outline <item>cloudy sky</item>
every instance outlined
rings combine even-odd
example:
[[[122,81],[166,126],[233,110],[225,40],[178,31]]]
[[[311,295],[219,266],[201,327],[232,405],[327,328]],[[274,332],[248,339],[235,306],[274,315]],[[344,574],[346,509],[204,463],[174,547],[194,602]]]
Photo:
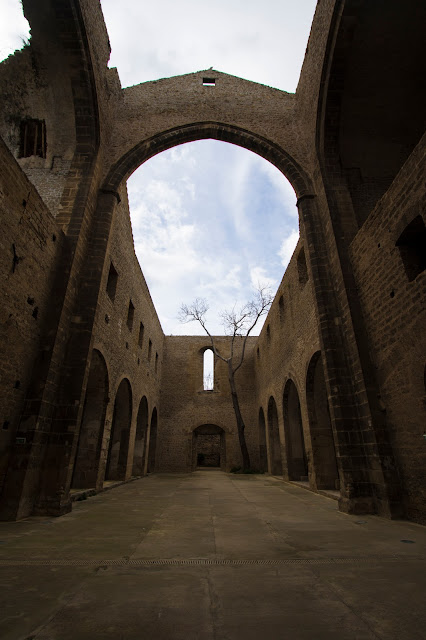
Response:
[[[297,241],[298,223],[294,192],[287,181],[275,167],[249,151],[218,141],[206,140],[180,146],[160,154],[142,165],[131,177],[128,183],[135,247],[164,330],[168,334],[195,334],[201,332],[195,324],[181,325],[177,319],[180,304],[201,296],[209,301],[209,325],[213,333],[223,333],[218,314],[219,310],[250,299],[255,285],[268,283],[276,290]],[[101,0],[112,49],[110,65],[117,67],[123,86],[211,68],[291,92],[296,89],[316,2],[312,0],[209,0],[158,0],[154,3],[137,0]],[[29,37],[28,25],[22,15],[19,0],[2,0],[0,11],[0,60],[22,46],[22,41]]]

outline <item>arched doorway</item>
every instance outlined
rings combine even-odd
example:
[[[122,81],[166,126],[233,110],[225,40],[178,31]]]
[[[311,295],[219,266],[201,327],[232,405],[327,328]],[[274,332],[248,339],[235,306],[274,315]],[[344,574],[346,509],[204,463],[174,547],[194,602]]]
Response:
[[[283,475],[283,470],[281,452],[281,446],[279,434],[278,415],[276,403],[273,397],[271,396],[268,403],[268,424],[269,446],[269,459],[270,473],[273,475]]]
[[[146,397],[143,396],[140,403],[138,412],[133,460],[132,475],[139,476],[144,474],[144,470],[146,457],[146,444],[148,428],[148,403]]]
[[[264,412],[262,406],[259,410],[259,471],[267,471],[268,469],[267,453],[266,432],[266,428]]]
[[[101,353],[97,350],[93,350],[85,397],[83,413],[73,473],[72,488],[92,488],[96,486],[99,466],[103,432],[108,396],[108,374],[105,361]]]
[[[307,380],[307,401],[312,447],[313,466],[315,471],[317,489],[338,489],[338,473],[334,440],[329,412],[329,408],[321,354],[319,351],[314,354],[308,367]]]
[[[116,394],[110,438],[106,475],[106,480],[124,480],[126,473],[132,410],[132,395],[130,383],[125,377],[121,382]]]
[[[207,468],[217,468],[226,469],[226,450],[225,431],[220,427],[213,424],[204,424],[194,429],[192,441],[192,470],[198,467]]]
[[[299,396],[294,382],[291,379],[286,382],[283,399],[284,421],[289,480],[308,480],[308,469],[302,425]]]
[[[150,429],[149,445],[148,460],[148,472],[151,473],[155,471],[156,461],[157,435],[157,425],[158,421],[157,414],[157,410],[158,409],[154,408],[152,413]]]

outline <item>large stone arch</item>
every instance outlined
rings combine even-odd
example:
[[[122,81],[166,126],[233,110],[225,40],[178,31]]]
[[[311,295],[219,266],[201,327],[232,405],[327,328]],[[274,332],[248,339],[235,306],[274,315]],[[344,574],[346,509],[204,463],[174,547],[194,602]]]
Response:
[[[152,473],[156,470],[157,462],[157,448],[158,414],[157,409],[158,408],[154,407],[151,417],[149,433],[148,456],[148,464],[147,469],[148,473]]]
[[[278,144],[256,133],[231,124],[226,124],[222,122],[195,122],[166,130],[141,141],[123,155],[110,169],[103,183],[102,188],[103,192],[116,194],[121,184],[144,162],[161,152],[181,144],[206,139],[213,139],[233,144],[247,149],[259,155],[273,164],[281,171],[291,184],[299,198],[313,193],[311,181],[307,173],[293,157]]]
[[[267,442],[266,435],[266,425],[264,411],[262,406],[259,409],[258,423],[259,435],[259,470],[264,472],[268,470]]]

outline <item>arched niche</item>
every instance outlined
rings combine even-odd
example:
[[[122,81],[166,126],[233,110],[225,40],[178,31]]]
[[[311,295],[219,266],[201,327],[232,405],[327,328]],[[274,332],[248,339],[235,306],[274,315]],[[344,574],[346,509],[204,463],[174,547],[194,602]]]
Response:
[[[336,452],[331,422],[321,354],[318,350],[313,356],[308,367],[306,388],[308,413],[312,447],[312,457],[316,481],[317,489],[336,489],[339,485],[339,478],[336,459]]]
[[[133,460],[132,475],[139,476],[144,474],[146,457],[146,450],[148,427],[148,419],[149,419],[147,398],[143,396],[140,402],[137,418],[135,441]]]
[[[203,424],[194,429],[192,439],[192,468],[194,471],[197,467],[204,468],[215,468],[226,469],[226,435],[224,430],[216,424]]]
[[[96,486],[100,459],[103,433],[108,397],[109,384],[107,367],[104,358],[100,352],[94,349],[92,355],[84,403],[83,413],[72,479],[72,488],[92,488]]]
[[[117,391],[115,399],[112,424],[110,438],[106,474],[105,480],[124,480],[126,473],[132,412],[132,394],[130,382],[125,377],[121,382]]]
[[[283,470],[281,452],[281,445],[279,433],[278,415],[276,403],[272,395],[268,403],[268,424],[269,446],[269,461],[270,471],[272,475],[283,475]]]
[[[308,479],[308,467],[304,439],[299,397],[297,389],[293,381],[289,379],[286,384],[284,391],[283,398],[284,425],[289,479],[299,481]]]
[[[150,427],[149,445],[148,460],[148,472],[151,473],[155,471],[156,465],[157,441],[157,433],[158,421],[157,410],[158,409],[154,408],[152,413]]]
[[[264,412],[262,406],[259,410],[258,424],[259,432],[259,471],[267,471],[268,469],[267,451],[266,430],[266,426]]]

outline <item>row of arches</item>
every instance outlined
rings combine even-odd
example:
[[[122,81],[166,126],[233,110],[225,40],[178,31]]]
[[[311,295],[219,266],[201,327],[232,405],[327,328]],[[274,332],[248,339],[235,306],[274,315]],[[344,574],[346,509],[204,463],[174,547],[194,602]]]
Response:
[[[132,475],[143,475],[154,470],[157,435],[157,408],[153,409],[150,419],[147,397],[143,396],[139,404],[134,441],[131,442],[132,409],[133,401],[131,384],[127,378],[122,379],[115,396],[110,430],[108,428],[107,411],[109,400],[109,380],[106,362],[99,350],[93,350],[84,403],[81,425],[71,484],[73,489],[98,488],[104,481],[125,480],[129,463],[129,453],[133,444]]]
[[[288,379],[284,388],[282,402],[283,438],[280,434],[278,408],[274,396],[269,398],[266,416],[262,406],[259,410],[259,457],[261,470],[268,471],[273,475],[283,475],[291,481],[306,481],[312,476],[316,488],[333,490],[339,487],[339,478],[335,445],[329,410],[328,399],[321,354],[318,350],[312,357],[308,367],[306,379],[306,402],[307,424],[303,425],[301,406],[298,389],[293,379]],[[309,447],[306,446],[305,433],[309,439]]]

